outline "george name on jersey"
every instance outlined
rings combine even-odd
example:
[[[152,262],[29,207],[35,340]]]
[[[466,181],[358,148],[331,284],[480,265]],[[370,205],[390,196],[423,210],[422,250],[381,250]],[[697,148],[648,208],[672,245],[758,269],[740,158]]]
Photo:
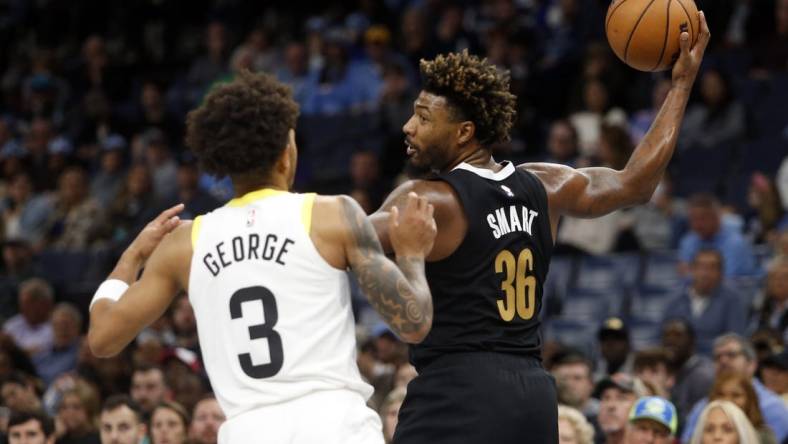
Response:
[[[253,259],[258,260],[271,261],[284,266],[288,247],[295,242],[288,238],[281,238],[273,234],[269,234],[264,237],[256,233],[250,233],[245,236],[235,236],[228,242],[223,241],[216,244],[212,250],[204,255],[202,262],[213,276],[217,276],[222,269],[226,268],[234,263]]]
[[[486,218],[488,224],[492,231],[492,235],[496,240],[507,234],[514,232],[525,232],[532,235],[532,225],[534,218],[539,215],[537,211],[531,210],[524,206],[512,205],[508,207],[502,207],[488,214]]]

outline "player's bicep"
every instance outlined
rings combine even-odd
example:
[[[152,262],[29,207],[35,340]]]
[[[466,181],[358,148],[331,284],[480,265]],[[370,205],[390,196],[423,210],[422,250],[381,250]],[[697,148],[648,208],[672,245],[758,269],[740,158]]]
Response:
[[[621,177],[621,172],[609,168],[597,167],[575,169],[564,165],[554,164],[525,164],[524,168],[534,173],[541,181],[545,187],[552,216],[557,217],[563,215],[584,218],[598,217],[607,214],[620,206],[626,196]]]

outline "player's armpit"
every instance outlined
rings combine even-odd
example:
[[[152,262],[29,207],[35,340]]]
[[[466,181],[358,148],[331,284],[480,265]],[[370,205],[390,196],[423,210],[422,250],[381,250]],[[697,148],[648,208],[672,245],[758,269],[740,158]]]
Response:
[[[88,343],[94,355],[101,357],[114,356],[130,343],[142,329],[149,325],[162,315],[183,286],[184,279],[182,275],[184,264],[189,264],[191,253],[191,223],[182,223],[178,228],[164,238],[148,259],[145,269],[140,279],[132,283],[117,303],[107,299],[96,301],[90,313],[90,326],[88,332]]]
[[[431,328],[433,315],[431,294],[426,281],[423,257],[398,257],[396,264],[385,256],[372,225],[358,204],[348,197],[340,197],[340,203],[345,225],[345,250],[350,267],[357,277],[361,287],[373,307],[396,334],[403,340],[410,343],[419,343],[425,338]]]

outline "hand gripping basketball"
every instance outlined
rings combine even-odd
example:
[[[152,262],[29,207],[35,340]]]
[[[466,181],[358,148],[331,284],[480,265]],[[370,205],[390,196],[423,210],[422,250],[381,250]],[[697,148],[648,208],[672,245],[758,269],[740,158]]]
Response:
[[[701,11],[699,15],[701,31],[697,42],[691,47],[689,36],[687,32],[682,32],[680,36],[680,43],[681,53],[673,68],[672,75],[673,85],[680,88],[687,89],[692,88],[710,38],[710,31],[707,24],[704,13]]]
[[[425,257],[432,249],[437,231],[435,221],[433,216],[434,208],[424,197],[420,197],[416,193],[410,192],[401,215],[399,209],[395,206],[391,208],[389,222],[389,233],[393,249],[398,257]]]

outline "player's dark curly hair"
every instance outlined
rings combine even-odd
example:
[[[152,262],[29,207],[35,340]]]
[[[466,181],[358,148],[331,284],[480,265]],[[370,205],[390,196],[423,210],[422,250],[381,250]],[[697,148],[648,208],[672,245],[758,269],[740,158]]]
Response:
[[[424,91],[446,98],[449,104],[458,115],[453,116],[458,119],[473,121],[476,127],[475,137],[483,146],[508,141],[516,113],[515,106],[516,97],[509,92],[509,75],[500,71],[486,60],[470,54],[465,50],[460,53],[452,53],[437,56],[433,61],[421,60],[420,65]]]
[[[186,143],[194,153],[202,166],[208,173],[220,176],[254,173],[267,174],[287,144],[288,130],[295,127],[298,114],[298,107],[292,96],[290,88],[282,84],[269,75],[243,71],[231,82],[217,86],[209,93],[202,104],[188,114],[186,121]]]

